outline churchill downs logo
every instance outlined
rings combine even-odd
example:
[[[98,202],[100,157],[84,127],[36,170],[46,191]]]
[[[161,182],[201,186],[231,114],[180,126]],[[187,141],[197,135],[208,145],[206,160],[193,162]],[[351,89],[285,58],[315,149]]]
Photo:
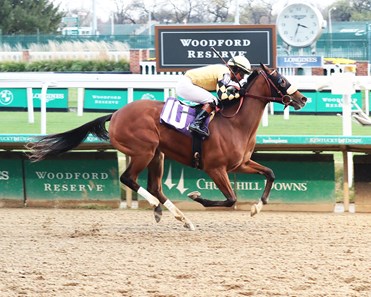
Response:
[[[184,168],[182,168],[179,177],[179,173],[173,173],[172,165],[170,163],[165,179],[164,184],[170,191],[174,187],[182,194],[194,186],[194,184],[190,183],[185,175]],[[283,191],[292,192],[307,192],[309,186],[307,182],[292,182],[275,182],[272,187],[272,191],[283,192]],[[255,181],[251,182],[241,181],[231,181],[232,187],[239,191],[263,191],[266,183],[266,181]],[[212,180],[204,178],[199,178],[195,180],[195,187],[199,190],[213,190],[220,191],[216,185]]]

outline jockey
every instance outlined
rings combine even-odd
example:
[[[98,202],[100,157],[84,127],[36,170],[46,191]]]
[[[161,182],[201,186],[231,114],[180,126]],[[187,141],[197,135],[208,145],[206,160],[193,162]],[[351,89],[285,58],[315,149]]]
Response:
[[[247,82],[247,78],[251,71],[251,66],[249,60],[243,56],[237,56],[228,60],[227,64],[230,68],[225,65],[220,64],[210,65],[186,71],[185,75],[181,78],[176,87],[176,94],[186,100],[204,105],[201,110],[190,125],[189,130],[205,137],[209,136],[209,131],[204,125],[206,120],[212,112],[216,110],[220,100],[231,100],[241,97],[240,88]],[[216,90],[218,98],[211,93],[209,93]]]

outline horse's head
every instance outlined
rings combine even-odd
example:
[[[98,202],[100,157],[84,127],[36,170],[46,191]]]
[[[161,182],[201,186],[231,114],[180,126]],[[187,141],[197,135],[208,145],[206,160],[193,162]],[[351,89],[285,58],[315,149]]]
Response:
[[[276,98],[276,96],[281,99],[281,103],[287,106],[293,106],[296,111],[304,107],[307,101],[307,99],[303,94],[298,91],[296,87],[292,85],[287,79],[276,70],[271,70],[267,67],[261,63],[261,67],[264,72],[269,83],[271,87],[272,93]]]

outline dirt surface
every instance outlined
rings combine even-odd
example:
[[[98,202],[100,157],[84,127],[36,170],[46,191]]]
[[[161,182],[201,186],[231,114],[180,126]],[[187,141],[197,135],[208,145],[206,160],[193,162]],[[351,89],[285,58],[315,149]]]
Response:
[[[185,213],[196,227],[196,231],[188,231],[166,211],[160,224],[155,223],[152,212],[141,210],[85,210],[39,209],[0,209],[0,296],[182,296],[301,296],[371,296],[371,214],[331,213],[282,213],[264,212],[253,218],[246,211],[190,211]]]

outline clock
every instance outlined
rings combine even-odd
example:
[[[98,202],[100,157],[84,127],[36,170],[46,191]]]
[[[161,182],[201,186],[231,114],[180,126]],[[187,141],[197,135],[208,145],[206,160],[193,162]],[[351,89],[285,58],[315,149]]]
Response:
[[[278,13],[276,24],[278,33],[284,42],[293,47],[307,47],[314,43],[319,37],[322,31],[323,23],[323,19],[322,15],[318,9],[312,5],[301,2],[292,2],[285,7]]]

